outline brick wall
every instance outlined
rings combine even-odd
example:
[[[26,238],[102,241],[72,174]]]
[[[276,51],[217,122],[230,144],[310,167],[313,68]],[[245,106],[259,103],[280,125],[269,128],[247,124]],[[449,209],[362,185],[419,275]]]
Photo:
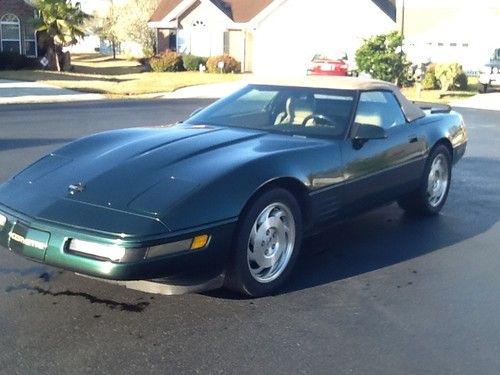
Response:
[[[0,19],[7,14],[13,14],[18,17],[20,21],[21,33],[21,43],[22,53],[25,54],[27,47],[25,44],[25,38],[28,34],[32,37],[33,33],[30,33],[30,28],[28,20],[33,19],[34,13],[34,8],[28,5],[25,1],[21,0],[0,0]]]

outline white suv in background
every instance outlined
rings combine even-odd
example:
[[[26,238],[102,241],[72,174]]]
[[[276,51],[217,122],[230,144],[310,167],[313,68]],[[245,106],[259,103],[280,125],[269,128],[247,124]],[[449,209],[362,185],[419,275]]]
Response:
[[[481,93],[486,93],[489,86],[500,86],[500,48],[497,48],[489,62],[483,66],[480,70],[479,82],[478,91]]]

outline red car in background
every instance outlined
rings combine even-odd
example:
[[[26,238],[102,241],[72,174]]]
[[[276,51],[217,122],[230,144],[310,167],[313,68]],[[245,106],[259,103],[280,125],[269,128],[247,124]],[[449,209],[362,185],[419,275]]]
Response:
[[[347,62],[347,56],[337,57],[333,58],[325,55],[320,54],[316,54],[313,58],[307,70],[307,75],[324,75],[343,76],[347,76],[349,72],[349,66]]]

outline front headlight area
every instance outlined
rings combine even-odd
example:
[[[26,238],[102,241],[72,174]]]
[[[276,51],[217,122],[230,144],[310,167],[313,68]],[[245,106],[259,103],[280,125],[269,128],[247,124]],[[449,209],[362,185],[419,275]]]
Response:
[[[202,234],[194,237],[182,240],[149,247],[135,248],[128,248],[124,247],[119,244],[104,244],[76,239],[68,239],[66,247],[66,252],[71,254],[95,259],[103,261],[109,261],[117,263],[128,263],[137,262],[146,259],[156,258],[177,253],[192,251],[201,250],[207,247],[210,241],[210,234]]]

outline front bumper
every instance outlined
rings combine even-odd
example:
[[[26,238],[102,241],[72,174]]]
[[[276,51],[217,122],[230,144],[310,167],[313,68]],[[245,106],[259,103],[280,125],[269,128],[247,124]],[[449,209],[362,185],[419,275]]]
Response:
[[[4,225],[0,227],[0,245],[23,257],[53,266],[85,275],[112,280],[142,280],[173,277],[198,277],[202,276],[209,277],[220,275],[224,271],[229,255],[233,234],[236,224],[236,218],[183,232],[171,233],[162,238],[144,238],[136,237],[122,238],[77,228],[63,226],[31,218],[0,205],[0,215],[6,218]],[[122,263],[68,252],[68,244],[71,239],[75,239],[103,244],[115,244],[119,242],[121,246],[125,247],[127,252],[133,252],[143,248],[187,239],[205,233],[210,234],[210,241],[204,248],[197,250],[188,250],[153,258],[143,258],[132,262]]]

